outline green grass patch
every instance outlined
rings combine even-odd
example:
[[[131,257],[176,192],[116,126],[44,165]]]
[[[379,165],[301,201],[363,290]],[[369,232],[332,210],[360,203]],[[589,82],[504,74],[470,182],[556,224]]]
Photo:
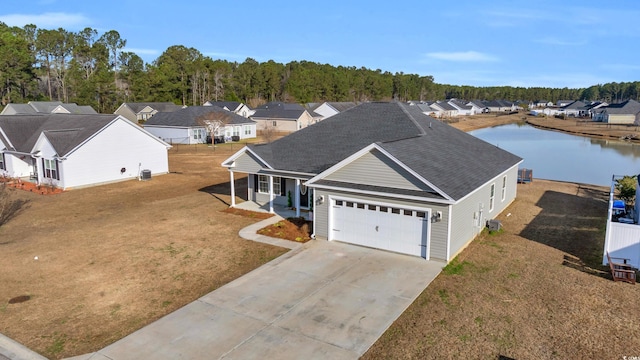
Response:
[[[463,272],[464,274],[466,268],[472,266],[472,263],[465,261],[460,262],[457,257],[444,267],[442,272],[446,275],[463,275]]]
[[[55,357],[63,351],[67,338],[67,336],[63,334],[61,335],[57,333],[54,333],[53,338],[53,342],[46,348],[46,352],[49,354],[54,355],[54,358]]]
[[[438,291],[438,295],[443,302],[444,303],[447,305],[451,305],[450,304],[449,298],[450,299],[449,295],[446,290],[447,289],[441,289],[439,290]]]

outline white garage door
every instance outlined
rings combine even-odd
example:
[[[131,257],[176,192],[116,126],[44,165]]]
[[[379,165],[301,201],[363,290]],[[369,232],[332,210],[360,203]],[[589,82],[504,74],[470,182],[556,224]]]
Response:
[[[391,207],[384,205],[365,203],[336,199],[332,202],[331,240],[335,240],[365,246],[418,256],[426,258],[427,254],[427,242],[429,219],[428,211],[420,211],[398,207]]]

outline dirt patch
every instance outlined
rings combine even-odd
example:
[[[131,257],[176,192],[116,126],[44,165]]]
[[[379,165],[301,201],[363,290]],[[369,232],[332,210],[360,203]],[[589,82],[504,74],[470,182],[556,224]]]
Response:
[[[640,310],[640,287],[624,283],[612,282],[608,268],[601,266],[607,208],[608,188],[566,183],[537,180],[532,183],[518,185],[518,198],[499,216],[504,230],[494,234],[484,232],[455,259],[444,270],[362,358],[365,359],[392,358],[472,358],[561,359],[599,358],[613,359],[640,354],[640,324],[632,320]]]
[[[284,253],[286,249],[243,240],[237,235],[240,229],[258,221],[259,217],[247,217],[224,212],[230,200],[228,171],[220,166],[222,161],[240,148],[237,144],[233,147],[182,146],[169,152],[171,174],[155,176],[149,181],[129,181],[94,187],[67,191],[55,196],[43,196],[27,191],[11,191],[11,196],[28,204],[0,228],[0,332],[49,358],[69,357],[96,351]],[[21,294],[30,294],[30,301],[8,305],[7,301]],[[241,177],[236,180],[237,194],[246,194],[246,180]]]
[[[305,242],[310,241],[313,227],[313,222],[301,217],[297,218],[293,217],[294,218],[288,218],[266,227],[258,230],[258,234],[304,243]]]

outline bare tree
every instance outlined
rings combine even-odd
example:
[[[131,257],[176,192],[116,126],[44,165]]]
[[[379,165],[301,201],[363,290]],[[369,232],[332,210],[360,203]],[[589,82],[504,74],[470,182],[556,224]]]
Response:
[[[204,127],[211,138],[213,142],[214,136],[221,136],[220,131],[224,130],[225,126],[229,123],[232,117],[232,113],[222,109],[217,110],[213,110],[207,113],[196,118],[196,122]]]
[[[264,121],[262,125],[261,133],[262,137],[266,143],[269,143],[275,140],[276,134],[276,128],[272,125],[271,121]]]
[[[7,222],[12,218],[18,214],[21,209],[27,202],[27,201],[20,199],[15,199],[9,189],[5,182],[0,182],[0,226]]]

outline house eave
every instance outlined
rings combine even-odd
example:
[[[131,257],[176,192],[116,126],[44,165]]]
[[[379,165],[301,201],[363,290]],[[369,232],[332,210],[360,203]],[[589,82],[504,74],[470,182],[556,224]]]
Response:
[[[317,184],[306,184],[310,188],[345,192],[357,194],[377,196],[382,197],[425,202],[442,204],[449,205],[454,205],[455,201],[447,199],[437,199],[430,197],[424,197],[407,195],[372,191],[365,190],[359,189],[347,188]]]

